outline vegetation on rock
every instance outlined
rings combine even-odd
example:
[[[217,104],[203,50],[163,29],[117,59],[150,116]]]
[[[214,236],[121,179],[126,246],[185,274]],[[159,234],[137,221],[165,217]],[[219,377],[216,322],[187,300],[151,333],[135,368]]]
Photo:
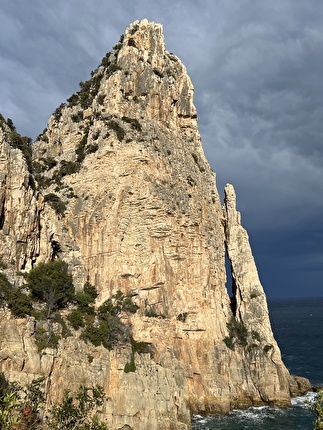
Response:
[[[322,430],[323,428],[323,391],[318,391],[314,398],[313,402],[308,402],[307,407],[308,405],[309,410],[315,414],[316,418],[314,422],[313,421],[314,426],[314,430]]]
[[[62,401],[52,403],[49,409],[43,414],[45,403],[45,398],[43,388],[44,378],[40,378],[33,381],[28,385],[24,387],[16,383],[11,383],[7,381],[3,373],[0,373],[0,428],[3,430],[70,430],[107,430],[107,425],[99,419],[97,413],[99,408],[103,405],[104,399],[103,387],[95,386],[88,387],[81,385],[77,391],[73,393],[69,390],[65,390]]]
[[[52,208],[53,208],[57,215],[59,215],[63,216],[66,209],[66,204],[62,201],[60,197],[54,193],[49,193],[44,196],[44,200],[45,204],[47,201]]]

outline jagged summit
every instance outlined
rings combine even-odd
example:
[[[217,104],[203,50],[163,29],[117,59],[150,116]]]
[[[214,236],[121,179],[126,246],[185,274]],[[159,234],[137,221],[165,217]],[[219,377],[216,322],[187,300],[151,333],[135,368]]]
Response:
[[[193,86],[184,66],[176,56],[166,51],[162,31],[162,26],[145,20],[131,24],[112,51],[108,52],[97,69],[93,72],[90,80],[80,83],[80,91],[68,98],[67,104],[62,104],[55,112],[49,122],[48,130],[39,136],[39,140],[50,140],[57,125],[68,118],[75,122],[85,119],[96,121],[105,121],[114,117],[118,119],[123,117],[148,121],[160,124],[169,128],[179,129],[188,134],[197,131],[196,110],[193,104]]]
[[[24,321],[13,319],[7,309],[0,317],[0,369],[18,381],[30,380],[31,376],[46,376],[48,398],[58,399],[64,388],[86,383],[103,385],[107,399],[102,411],[112,429],[190,429],[190,417],[192,413],[213,414],[228,411],[233,408],[267,404],[289,406],[291,392],[297,392],[297,384],[290,376],[281,359],[280,352],[271,330],[265,296],[259,279],[246,232],[241,225],[233,186],[227,186],[225,204],[221,205],[213,173],[204,155],[198,130],[192,83],[179,59],[166,51],[161,25],[142,20],[131,24],[120,41],[104,58],[89,80],[80,83],[80,90],[59,107],[49,120],[48,127],[33,146],[33,175],[35,187],[28,185],[29,174],[23,155],[9,144],[6,133],[0,134],[0,178],[1,182],[0,217],[1,258],[8,265],[4,271],[16,286],[23,281],[20,271],[27,271],[40,262],[61,259],[68,263],[76,290],[80,291],[88,281],[98,292],[96,307],[121,293],[132,298],[138,308],[135,314],[123,313],[121,318],[131,331],[134,343],[119,343],[111,350],[84,342],[80,329],[64,339],[61,319],[55,327],[60,338],[57,349],[48,348],[39,353],[35,345],[35,332],[46,325],[30,318]],[[226,287],[225,252],[232,265],[233,297],[229,296]],[[150,344],[149,353],[133,349],[142,342]],[[89,330],[95,330],[97,323],[94,318],[89,323]]]

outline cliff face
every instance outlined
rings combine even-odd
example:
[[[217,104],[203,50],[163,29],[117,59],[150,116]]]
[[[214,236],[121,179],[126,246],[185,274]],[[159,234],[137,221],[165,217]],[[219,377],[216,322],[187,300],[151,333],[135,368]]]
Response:
[[[161,26],[144,20],[130,25],[122,39],[102,61],[89,80],[81,84],[81,90],[58,108],[48,122],[48,127],[33,146],[34,167],[37,189],[27,186],[29,174],[22,153],[8,144],[4,131],[1,137],[1,256],[16,270],[28,271],[34,263],[60,257],[70,265],[76,289],[80,290],[87,279],[99,292],[98,305],[120,290],[132,296],[139,309],[129,320],[134,340],[151,343],[153,354],[135,354],[136,372],[124,373],[124,367],[132,354],[130,345],[120,345],[111,351],[85,343],[76,335],[60,340],[58,348],[38,352],[34,340],[34,319],[14,320],[6,309],[2,312],[0,322],[1,369],[13,379],[28,380],[45,374],[48,394],[51,399],[59,398],[65,387],[76,387],[81,383],[103,385],[108,398],[103,413],[112,429],[189,429],[191,413],[219,413],[238,407],[267,404],[290,405],[291,378],[281,359],[280,351],[272,334],[264,292],[260,283],[246,232],[241,225],[233,187],[227,184],[223,208],[215,184],[215,176],[205,159],[197,126],[197,116],[193,101],[193,86],[180,59],[166,51]],[[231,263],[233,297],[229,297],[226,287],[225,251]]]

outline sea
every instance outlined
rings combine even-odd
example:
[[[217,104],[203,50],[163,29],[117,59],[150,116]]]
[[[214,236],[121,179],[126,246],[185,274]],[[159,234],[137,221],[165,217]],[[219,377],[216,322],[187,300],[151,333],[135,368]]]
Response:
[[[275,299],[268,300],[268,305],[273,332],[281,350],[283,360],[292,375],[304,376],[310,380],[313,386],[323,385],[323,297],[317,298],[297,298]],[[227,414],[214,417],[205,417],[197,416],[193,417],[192,430],[241,430],[245,429],[260,430],[313,430],[314,415],[306,407],[307,402],[313,399],[315,393],[310,393],[305,396],[293,398],[291,408],[252,407],[246,410],[234,410]]]

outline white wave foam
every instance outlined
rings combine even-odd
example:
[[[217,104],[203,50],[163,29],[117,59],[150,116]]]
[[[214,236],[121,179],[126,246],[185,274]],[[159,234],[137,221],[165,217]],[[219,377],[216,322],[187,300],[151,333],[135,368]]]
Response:
[[[294,398],[292,398],[291,402],[292,406],[308,407],[307,406],[307,404],[308,402],[312,402],[315,396],[315,394],[314,392],[310,392],[303,396],[299,396]]]

